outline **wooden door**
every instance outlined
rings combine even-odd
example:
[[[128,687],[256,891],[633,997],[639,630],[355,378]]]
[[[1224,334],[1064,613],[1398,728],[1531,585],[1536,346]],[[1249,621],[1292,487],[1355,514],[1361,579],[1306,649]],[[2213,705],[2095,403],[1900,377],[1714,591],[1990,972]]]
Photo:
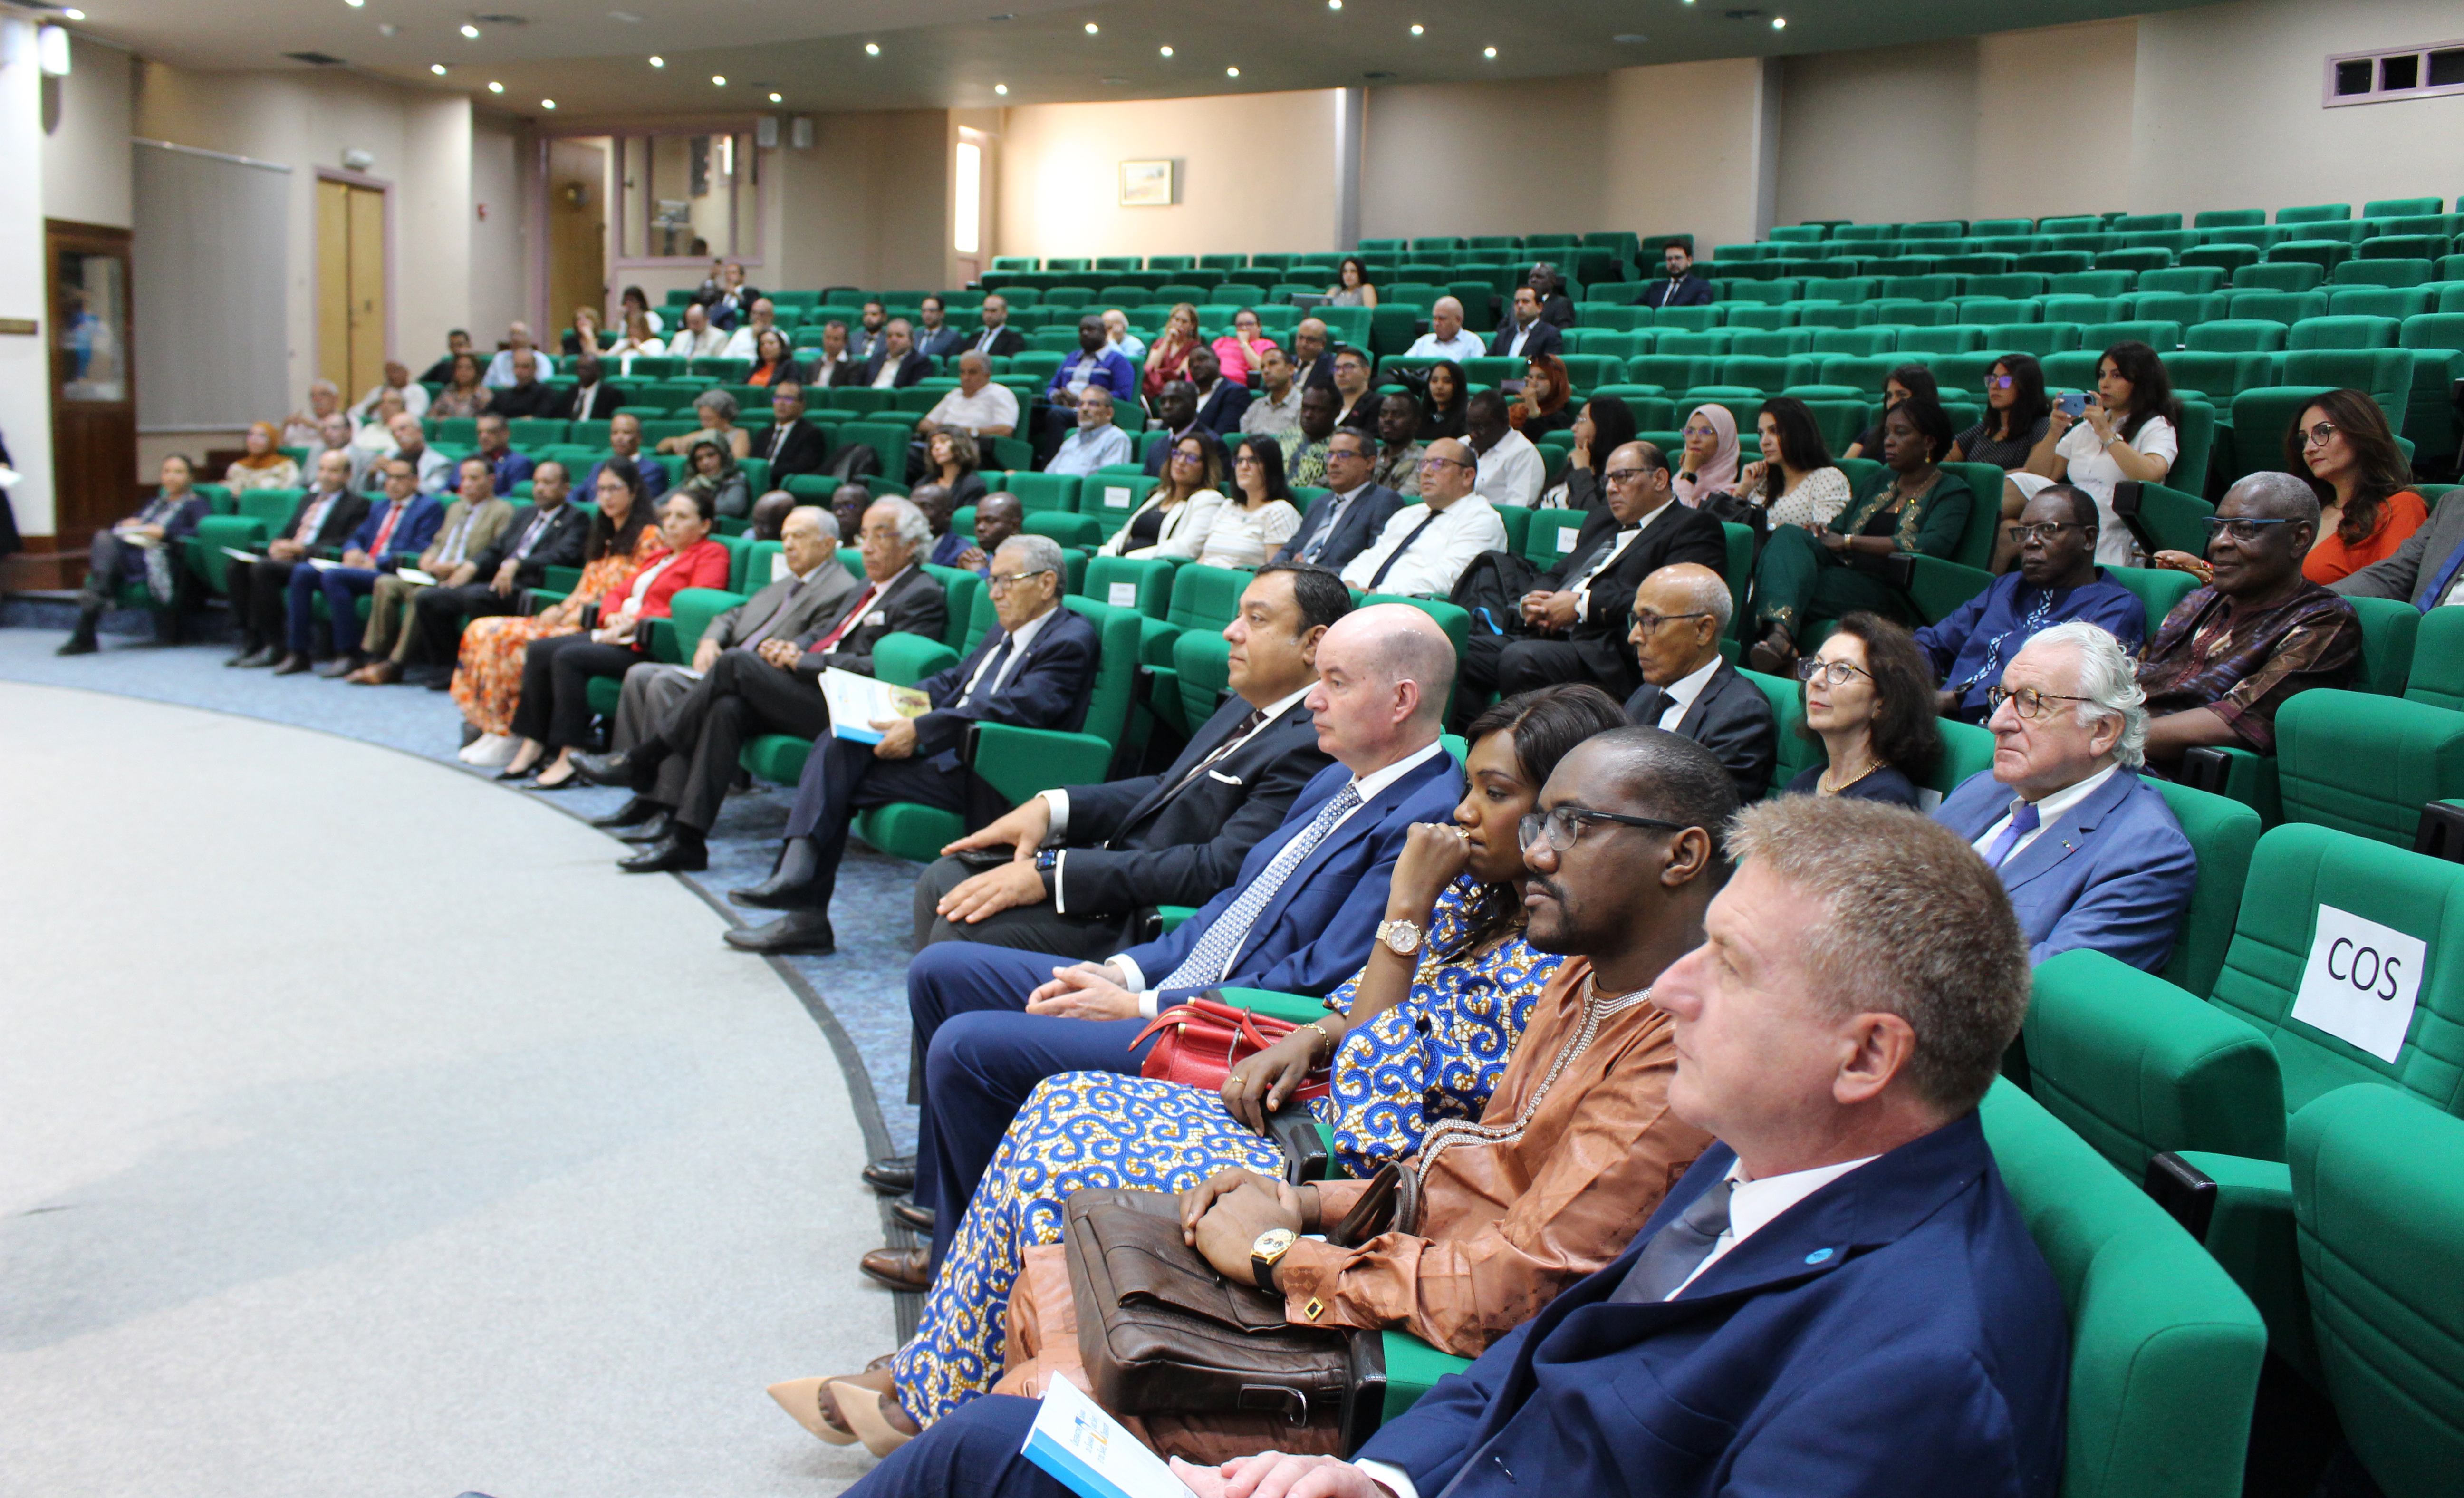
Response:
[[[56,545],[61,552],[82,551],[95,532],[134,510],[137,496],[135,392],[130,313],[130,231],[47,219],[47,269],[52,335],[54,474]]]
[[[382,189],[328,179],[318,182],[318,373],[341,386],[348,403],[381,382],[386,351],[385,195]]]
[[[561,344],[561,330],[570,326],[573,313],[584,305],[597,311],[604,326],[608,320],[605,253],[607,221],[605,199],[608,149],[605,141],[558,139],[547,143],[548,303],[540,341],[552,348]]]

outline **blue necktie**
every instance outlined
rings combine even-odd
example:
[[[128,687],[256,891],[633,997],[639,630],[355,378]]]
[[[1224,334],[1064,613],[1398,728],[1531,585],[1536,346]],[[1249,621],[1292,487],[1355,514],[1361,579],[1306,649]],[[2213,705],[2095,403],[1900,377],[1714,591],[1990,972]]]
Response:
[[[2424,613],[2440,606],[2453,585],[2460,571],[2464,571],[2464,543],[2460,543],[2442,565],[2427,591],[2421,595],[2418,606]]]
[[[1611,1303],[1646,1303],[1665,1300],[1693,1275],[1730,1226],[1730,1200],[1735,1182],[1732,1178],[1722,1178],[1681,1214],[1655,1233],[1610,1298]]]
[[[1249,935],[1251,926],[1287,879],[1348,813],[1362,804],[1356,782],[1348,784],[1327,803],[1311,823],[1291,839],[1262,872],[1206,930],[1180,963],[1155,986],[1159,989],[1210,986],[1221,982]]]
[[[1999,870],[2011,856],[2017,842],[2039,826],[2039,815],[2035,803],[2022,802],[2012,814],[2008,826],[1987,850],[1984,856],[1990,867]]]
[[[958,706],[963,708],[975,698],[979,691],[989,692],[997,688],[1014,642],[1014,636],[1005,633],[998,648],[979,670],[977,675],[960,697]]]

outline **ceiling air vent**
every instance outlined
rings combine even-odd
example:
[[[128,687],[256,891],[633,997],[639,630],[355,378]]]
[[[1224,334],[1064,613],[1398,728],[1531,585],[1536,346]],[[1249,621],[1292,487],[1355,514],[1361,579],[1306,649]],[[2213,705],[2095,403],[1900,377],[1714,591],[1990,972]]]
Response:
[[[2325,62],[2323,106],[2332,107],[2464,93],[2464,40],[2329,55]]]
[[[345,59],[319,52],[306,51],[283,54],[286,57],[309,65],[320,67],[332,67],[345,65]]]

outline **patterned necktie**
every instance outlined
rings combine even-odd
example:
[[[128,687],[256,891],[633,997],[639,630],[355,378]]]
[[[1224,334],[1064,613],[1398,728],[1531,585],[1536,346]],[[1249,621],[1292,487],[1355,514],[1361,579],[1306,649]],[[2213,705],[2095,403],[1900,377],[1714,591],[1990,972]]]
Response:
[[[1443,511],[1432,511],[1383,562],[1373,575],[1363,592],[1374,593],[1392,568],[1399,562],[1418,539],[1442,517]]]
[[[1268,865],[1201,936],[1181,962],[1155,986],[1159,989],[1211,986],[1223,980],[1240,950],[1246,944],[1252,924],[1276,895],[1281,887],[1343,818],[1362,804],[1355,782],[1350,783],[1328,802],[1315,818],[1285,846]]]
[[[1262,708],[1253,710],[1230,735],[1164,793],[1163,800],[1168,801],[1196,780],[1204,772],[1241,744],[1266,721],[1266,711]]]
[[[975,699],[979,690],[988,696],[997,692],[1005,664],[1011,655],[1015,641],[1015,636],[1004,634],[999,646],[979,668],[957,705],[962,708]]]
[[[2012,814],[2007,827],[1989,848],[1984,856],[1989,866],[1998,870],[2008,861],[2020,839],[2035,829],[2039,824],[2039,812],[2035,803],[2023,801]]]
[[[1730,1226],[1730,1200],[1735,1181],[1726,1177],[1705,1192],[1675,1220],[1663,1225],[1644,1247],[1621,1283],[1609,1298],[1611,1303],[1647,1303],[1664,1301],[1694,1274]]]
[[[1302,561],[1316,563],[1343,520],[1352,496],[1338,496],[1326,518],[1326,522],[1311,539],[1302,553]]]
[[[2455,550],[2446,559],[2427,590],[2419,597],[2418,606],[2424,613],[2442,605],[2453,585],[2459,572],[2464,570],[2464,543],[2459,543]]]

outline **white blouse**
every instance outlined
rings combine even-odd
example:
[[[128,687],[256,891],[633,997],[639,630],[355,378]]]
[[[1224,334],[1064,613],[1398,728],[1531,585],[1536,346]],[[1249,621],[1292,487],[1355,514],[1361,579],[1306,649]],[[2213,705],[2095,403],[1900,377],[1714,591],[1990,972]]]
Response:
[[[1099,555],[1136,558],[1196,558],[1202,550],[1219,515],[1227,507],[1221,493],[1206,490],[1164,511],[1155,545],[1126,550],[1133,525],[1138,515],[1160,506],[1162,489],[1158,486],[1101,549]]]
[[[1296,534],[1303,518],[1291,503],[1276,498],[1252,511],[1242,504],[1227,501],[1219,514],[1196,561],[1198,564],[1228,568],[1258,567]]]
[[[1825,526],[1848,504],[1854,494],[1845,473],[1837,467],[1825,467],[1804,475],[1796,486],[1768,506],[1771,525]]]

